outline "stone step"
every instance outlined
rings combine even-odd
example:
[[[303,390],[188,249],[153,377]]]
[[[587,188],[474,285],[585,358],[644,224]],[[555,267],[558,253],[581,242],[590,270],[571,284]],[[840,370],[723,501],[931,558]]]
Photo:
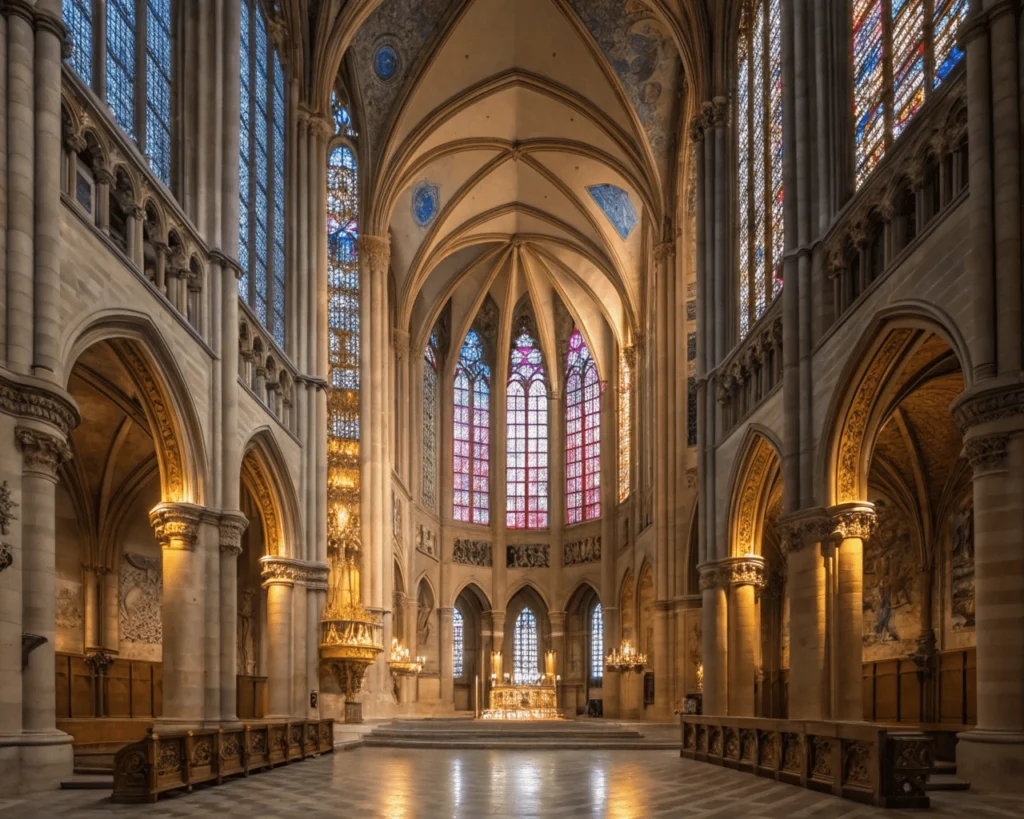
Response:
[[[931,771],[932,775],[955,775],[957,772],[957,763],[955,762],[942,760],[934,760],[932,766]]]
[[[61,789],[68,790],[101,790],[112,791],[113,787],[113,776],[108,774],[95,775],[81,774],[76,770],[74,775],[69,779],[61,782]]]
[[[541,729],[511,731],[483,728],[471,731],[465,730],[425,730],[418,728],[401,729],[388,727],[377,729],[365,736],[404,736],[465,738],[470,737],[519,738],[541,738],[590,739],[596,740],[605,739],[643,739],[645,735],[637,731],[607,732],[591,732],[569,731],[552,732]]]
[[[966,791],[970,789],[970,783],[956,776],[948,774],[933,774],[924,788],[928,791]]]
[[[616,740],[601,739],[549,738],[517,738],[509,737],[487,738],[435,738],[423,739],[400,737],[379,737],[369,734],[362,742],[362,746],[399,748],[467,750],[481,749],[494,750],[619,750],[650,751],[679,750],[681,744],[677,742],[624,738]]]

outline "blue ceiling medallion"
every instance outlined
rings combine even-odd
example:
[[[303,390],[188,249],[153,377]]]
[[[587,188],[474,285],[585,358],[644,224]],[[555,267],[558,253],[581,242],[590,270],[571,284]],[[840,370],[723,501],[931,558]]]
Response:
[[[391,80],[396,74],[398,69],[399,59],[397,52],[391,45],[382,45],[377,51],[374,58],[374,68],[377,75],[381,80],[386,82]]]
[[[638,215],[626,191],[612,184],[605,183],[597,185],[589,186],[587,189],[591,196],[604,213],[622,239],[626,240],[638,221]]]
[[[427,226],[434,218],[439,210],[440,202],[439,185],[424,180],[415,187],[412,196],[412,208],[415,221],[421,227]]]

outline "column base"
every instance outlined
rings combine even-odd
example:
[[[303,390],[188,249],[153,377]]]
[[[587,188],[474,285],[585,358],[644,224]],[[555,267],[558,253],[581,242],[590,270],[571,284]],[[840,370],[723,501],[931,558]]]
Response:
[[[956,755],[958,777],[970,782],[972,791],[999,793],[1024,793],[1024,733],[978,729],[959,733]]]
[[[21,794],[58,789],[62,781],[72,777],[74,764],[72,737],[64,732],[55,730],[43,732],[26,732],[10,735],[0,735],[0,793]]]

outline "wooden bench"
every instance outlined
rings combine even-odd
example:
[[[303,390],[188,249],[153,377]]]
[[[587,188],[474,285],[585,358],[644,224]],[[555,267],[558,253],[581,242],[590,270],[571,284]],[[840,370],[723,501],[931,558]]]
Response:
[[[923,733],[856,722],[826,722],[682,715],[682,757],[716,764],[837,796],[886,808],[927,808],[930,804],[925,788],[932,766],[932,739]]]
[[[234,729],[198,730],[150,735],[121,749],[114,758],[114,783],[112,801],[119,803],[155,802],[159,794],[169,790],[184,789],[190,792],[195,785],[208,782],[222,783],[225,777],[240,774],[244,775],[280,764],[334,751],[334,721],[329,719],[247,725]]]

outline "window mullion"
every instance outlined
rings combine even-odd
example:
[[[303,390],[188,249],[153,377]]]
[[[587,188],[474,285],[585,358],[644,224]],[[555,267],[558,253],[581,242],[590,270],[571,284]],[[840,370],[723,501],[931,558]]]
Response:
[[[924,16],[923,25],[924,55],[924,95],[925,99],[929,98],[933,89],[935,69],[934,38],[934,0],[923,0],[923,12]]]
[[[882,0],[883,55],[883,93],[884,145],[887,152],[893,141],[894,115],[893,107],[894,101],[893,31],[892,12],[892,0]]]

